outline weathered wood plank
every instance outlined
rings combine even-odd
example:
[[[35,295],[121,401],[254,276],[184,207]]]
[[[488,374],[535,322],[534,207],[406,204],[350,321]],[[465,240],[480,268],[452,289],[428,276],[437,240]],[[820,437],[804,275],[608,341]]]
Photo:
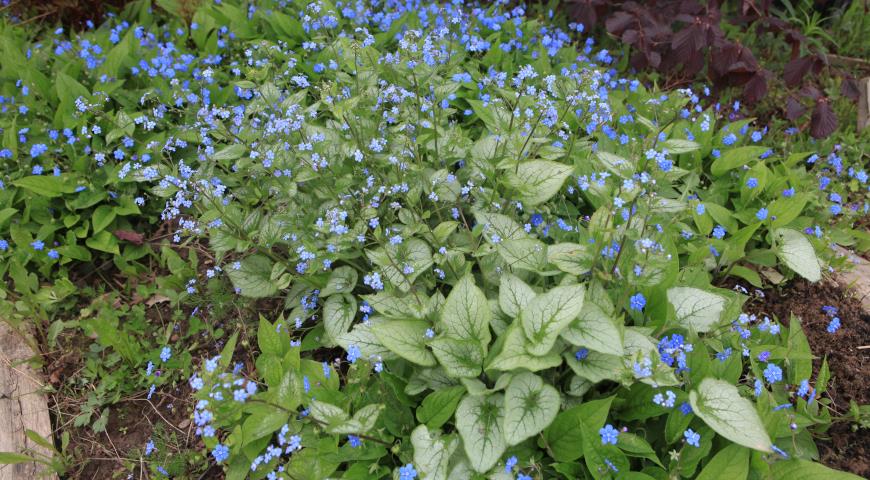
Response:
[[[857,129],[859,132],[870,126],[870,77],[865,77],[859,81],[860,97],[859,97],[857,121]]]
[[[0,321],[0,451],[11,452],[38,451],[50,455],[47,450],[28,439],[25,434],[26,430],[32,430],[47,439],[51,439],[51,427],[46,399],[40,391],[41,385],[41,378],[33,369],[23,362],[34,355],[26,342],[4,322]],[[56,475],[46,476],[44,465],[33,463],[24,463],[13,465],[0,465],[0,480],[18,480],[42,478],[55,479]]]

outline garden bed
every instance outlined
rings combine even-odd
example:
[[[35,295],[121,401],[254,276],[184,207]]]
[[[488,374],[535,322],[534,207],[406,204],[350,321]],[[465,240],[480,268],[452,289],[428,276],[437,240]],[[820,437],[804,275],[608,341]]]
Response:
[[[813,373],[817,375],[823,359],[827,359],[832,378],[826,394],[831,400],[831,406],[836,414],[846,417],[850,416],[850,401],[864,406],[870,403],[870,314],[862,308],[861,300],[850,292],[831,282],[815,284],[799,280],[779,288],[772,288],[764,291],[764,296],[754,295],[747,304],[747,310],[781,319],[787,324],[792,315],[801,319],[801,326],[808,339],[814,356]],[[834,423],[818,444],[821,461],[834,468],[851,472],[864,477],[870,477],[870,436],[866,432],[855,429],[849,420]],[[833,335],[826,330],[832,318],[823,311],[823,306],[835,306],[843,326]]]
[[[0,280],[0,314],[37,338],[51,394],[56,450],[47,466],[70,478],[138,475],[143,477],[398,480],[517,480],[645,478],[792,478],[795,472],[833,480],[857,478],[824,466],[866,474],[867,374],[870,325],[859,300],[823,280],[846,262],[831,244],[867,251],[868,169],[865,143],[848,129],[836,143],[825,138],[854,108],[831,96],[827,77],[812,76],[812,113],[800,128],[760,124],[724,86],[741,80],[762,91],[767,70],[728,72],[717,85],[662,91],[656,74],[630,70],[637,53],[598,45],[583,27],[553,13],[498,3],[211,1],[134,0],[102,26],[45,29],[13,17],[0,19]],[[737,54],[728,70],[750,61],[713,11],[691,28],[710,31],[695,48],[696,68],[718,50]],[[648,57],[685,48],[686,35],[675,29]],[[736,280],[763,288],[767,280],[785,283],[763,292],[735,287]],[[28,457],[0,454],[7,462],[27,461]]]

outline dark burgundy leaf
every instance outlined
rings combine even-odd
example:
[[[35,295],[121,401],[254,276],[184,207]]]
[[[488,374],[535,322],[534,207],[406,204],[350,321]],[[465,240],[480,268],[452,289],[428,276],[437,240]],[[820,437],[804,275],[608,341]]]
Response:
[[[817,100],[811,116],[810,133],[814,138],[818,139],[825,138],[832,134],[836,129],[838,124],[836,115],[830,106],[827,97],[822,97]]]
[[[647,55],[647,58],[650,65],[654,68],[658,68],[661,63],[661,54],[658,54],[660,53],[654,51],[650,51]]]
[[[816,59],[812,56],[803,56],[791,61],[785,65],[783,73],[783,78],[787,86],[794,89],[802,83],[804,78],[811,68]]]
[[[807,108],[796,99],[792,97],[788,97],[786,104],[786,118],[791,121],[794,121],[802,116],[806,112]]]
[[[816,87],[812,85],[806,85],[800,90],[800,94],[805,97],[815,100],[818,100],[822,95],[820,91]]]
[[[565,3],[569,19],[573,21],[582,23],[588,31],[592,29],[597,25],[599,15],[597,9],[599,7],[603,7],[603,0],[576,0]]]
[[[847,77],[842,80],[841,87],[841,93],[846,97],[854,101],[858,101],[860,97],[860,86],[856,79],[851,77]]]
[[[635,17],[625,12],[620,11],[615,13],[605,21],[605,25],[608,32],[615,35],[619,35],[635,23]]]
[[[763,71],[755,74],[744,86],[743,97],[749,103],[756,103],[762,99],[767,93],[767,82],[765,72]]]
[[[117,230],[113,233],[118,239],[130,242],[136,245],[142,245],[144,241],[144,237],[143,234],[137,232],[126,230]]]
[[[629,45],[633,45],[637,42],[639,35],[637,30],[631,29],[626,29],[622,34],[621,38],[623,42]]]

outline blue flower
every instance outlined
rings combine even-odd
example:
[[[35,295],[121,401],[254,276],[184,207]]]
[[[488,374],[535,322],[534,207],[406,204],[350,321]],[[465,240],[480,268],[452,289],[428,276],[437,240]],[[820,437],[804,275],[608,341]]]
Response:
[[[36,158],[48,151],[48,147],[44,144],[35,144],[31,146],[30,152],[31,158]]]
[[[347,352],[347,360],[352,364],[356,362],[361,356],[361,352],[359,348],[355,345],[349,345]]]
[[[727,233],[726,229],[722,226],[721,225],[717,225],[713,230],[712,234],[714,238],[718,239],[722,239],[726,234]]]
[[[688,402],[684,402],[680,405],[679,409],[682,414],[685,415],[691,414],[693,411],[691,406]]]
[[[417,472],[413,466],[413,465],[409,463],[399,469],[399,480],[414,480],[417,476]]]
[[[827,327],[827,332],[833,334],[837,332],[837,331],[841,326],[841,322],[838,316],[831,319],[831,320]]]
[[[517,464],[518,460],[516,456],[510,456],[506,462],[505,467],[505,473],[510,473]]]
[[[602,444],[609,444],[616,445],[618,440],[619,431],[610,424],[606,425],[598,431],[601,437]]]
[[[160,356],[161,361],[166,362],[171,358],[171,348],[168,346],[164,346],[161,351]]]
[[[775,445],[771,445],[771,449],[776,453],[785,458],[789,458],[789,457],[788,453],[779,448]]]
[[[40,251],[44,249],[44,242],[40,240],[35,240],[35,241],[31,243],[32,248],[37,251]]]
[[[646,304],[646,300],[642,293],[638,293],[630,297],[630,301],[629,305],[632,310],[642,311]]]
[[[581,348],[575,352],[575,357],[577,361],[581,361],[588,357],[590,351],[586,348]]]
[[[768,215],[768,211],[766,208],[762,208],[757,211],[756,216],[756,217],[759,221],[763,221],[767,219]]]
[[[695,432],[690,428],[685,430],[683,435],[687,443],[695,447],[699,447],[700,438],[700,434]]]
[[[807,379],[805,379],[801,381],[799,388],[796,393],[797,396],[802,397],[806,396],[809,393],[810,387],[809,383]]]
[[[214,448],[211,453],[216,462],[220,463],[226,460],[229,456],[229,448],[226,446],[219,443]]]
[[[769,362],[763,373],[764,376],[768,383],[773,384],[783,379],[782,373],[783,373],[781,368],[775,364]]]

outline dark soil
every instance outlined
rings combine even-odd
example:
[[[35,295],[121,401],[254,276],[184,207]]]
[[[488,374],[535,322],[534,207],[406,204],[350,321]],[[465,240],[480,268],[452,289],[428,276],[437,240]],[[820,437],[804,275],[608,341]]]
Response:
[[[98,25],[102,23],[108,13],[120,11],[129,0],[12,0],[11,5],[11,12],[14,18],[22,22],[32,23],[37,22],[47,25],[61,24],[76,29],[81,29],[89,20]]]
[[[813,362],[814,375],[818,373],[823,358],[827,358],[832,378],[826,394],[832,401],[831,406],[838,415],[848,414],[850,402],[854,401],[861,405],[870,403],[870,348],[858,349],[870,345],[870,316],[863,311],[860,301],[838,286],[831,283],[812,284],[804,280],[798,280],[784,287],[766,290],[763,297],[753,296],[746,308],[757,314],[774,316],[787,325],[792,314],[801,318],[801,324],[816,358]],[[848,471],[870,479],[870,432],[859,430],[854,432],[850,423],[840,422],[831,426],[827,433],[830,438],[819,438],[818,444],[821,462],[835,469]],[[842,326],[834,335],[826,331],[830,318],[821,310],[824,305],[836,306]]]

